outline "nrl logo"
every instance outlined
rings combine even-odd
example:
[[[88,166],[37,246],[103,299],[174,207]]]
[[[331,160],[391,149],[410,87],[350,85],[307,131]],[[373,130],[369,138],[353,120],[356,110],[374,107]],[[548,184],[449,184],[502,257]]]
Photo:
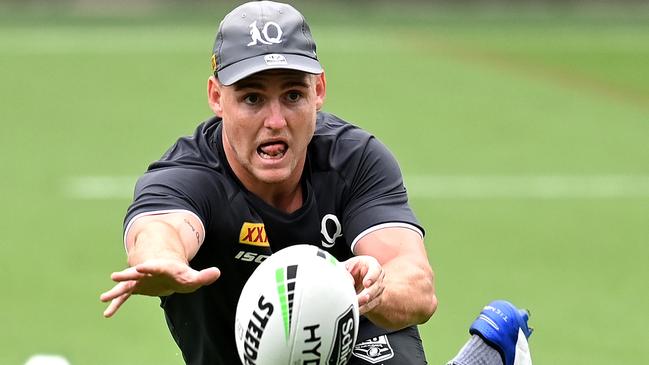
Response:
[[[353,351],[353,355],[372,364],[377,364],[395,356],[392,348],[386,335],[381,336],[369,339],[356,345]]]
[[[283,32],[280,26],[275,22],[270,21],[264,24],[261,30],[257,27],[257,22],[256,20],[249,25],[250,30],[251,42],[246,45],[249,46],[253,46],[259,43],[267,45],[274,44],[278,44],[282,42],[282,38]],[[269,29],[274,27],[273,35],[269,35]]]

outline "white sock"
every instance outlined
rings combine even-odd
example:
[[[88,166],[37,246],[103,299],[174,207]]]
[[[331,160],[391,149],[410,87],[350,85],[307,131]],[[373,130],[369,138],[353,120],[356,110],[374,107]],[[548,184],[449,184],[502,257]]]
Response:
[[[516,345],[516,351],[514,361],[514,365],[532,365],[531,355],[528,342],[526,336],[520,328],[518,334],[518,339]]]
[[[503,365],[503,362],[500,353],[486,343],[478,335],[473,335],[469,341],[464,345],[454,359],[447,363],[447,365]]]

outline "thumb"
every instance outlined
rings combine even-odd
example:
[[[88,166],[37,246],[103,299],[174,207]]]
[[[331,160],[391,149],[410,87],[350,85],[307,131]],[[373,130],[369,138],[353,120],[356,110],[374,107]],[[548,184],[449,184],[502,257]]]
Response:
[[[221,273],[219,269],[215,267],[211,267],[202,270],[198,272],[197,281],[199,283],[202,285],[207,285],[211,284],[217,280],[220,277]]]
[[[344,262],[344,265],[347,271],[353,274],[353,273],[356,269],[359,262],[360,262],[360,258],[358,256],[354,256]]]

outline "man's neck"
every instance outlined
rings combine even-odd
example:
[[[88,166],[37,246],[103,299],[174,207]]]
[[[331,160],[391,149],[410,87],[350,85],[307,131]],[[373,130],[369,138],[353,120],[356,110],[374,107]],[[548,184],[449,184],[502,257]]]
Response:
[[[284,191],[285,189],[275,191],[273,188],[266,188],[258,192],[248,189],[265,202],[270,205],[286,213],[291,213],[299,209],[303,204],[303,193],[301,184],[299,182],[289,191]]]

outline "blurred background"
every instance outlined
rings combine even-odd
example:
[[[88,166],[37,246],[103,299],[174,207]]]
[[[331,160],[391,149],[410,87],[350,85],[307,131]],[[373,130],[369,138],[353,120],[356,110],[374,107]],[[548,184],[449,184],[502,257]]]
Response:
[[[484,304],[500,297],[532,310],[532,355],[536,364],[582,364],[649,363],[647,346],[649,257],[649,10],[648,1],[527,1],[293,1],[310,23],[328,79],[328,97],[325,109],[368,129],[391,148],[401,164],[413,207],[427,231],[427,249],[437,276],[439,311],[421,330],[430,364],[445,364],[466,341],[468,327]],[[219,20],[239,2],[142,0],[4,1],[0,3],[0,107],[1,225],[0,364],[23,364],[34,354],[58,354],[73,364],[182,364],[182,358],[169,334],[156,298],[133,297],[113,319],[103,319],[99,294],[112,286],[109,274],[126,266],[121,236],[123,219],[135,179],[175,141],[210,115],[205,96],[211,48]]]

